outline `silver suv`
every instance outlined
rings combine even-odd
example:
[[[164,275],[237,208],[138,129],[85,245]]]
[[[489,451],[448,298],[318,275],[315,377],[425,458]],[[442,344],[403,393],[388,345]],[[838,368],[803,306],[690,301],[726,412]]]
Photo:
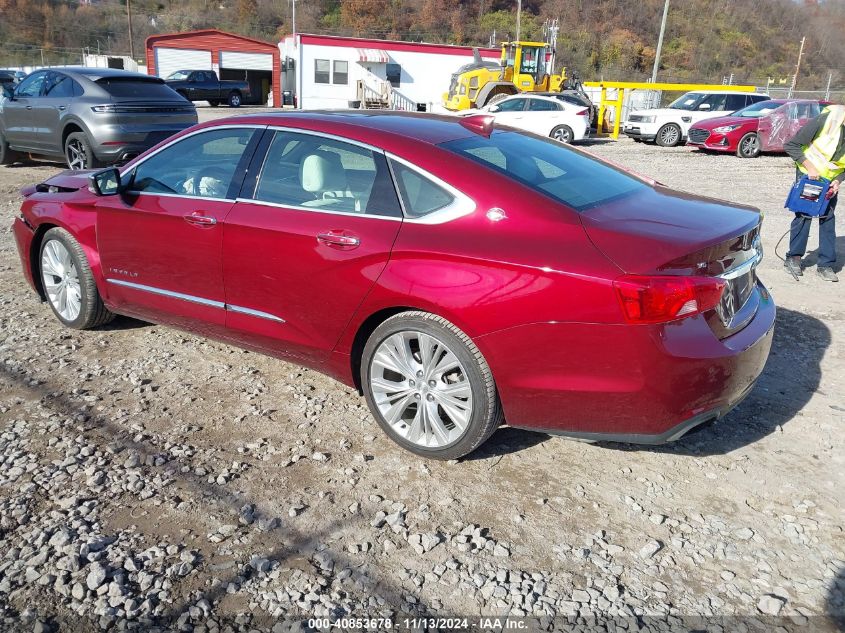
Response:
[[[16,86],[13,95],[0,101],[0,164],[10,164],[21,158],[22,153],[49,157],[63,157],[71,169],[88,169],[126,161],[179,131],[197,123],[197,114],[194,106],[166,85],[161,78],[112,69],[67,67],[41,70],[32,73]]]

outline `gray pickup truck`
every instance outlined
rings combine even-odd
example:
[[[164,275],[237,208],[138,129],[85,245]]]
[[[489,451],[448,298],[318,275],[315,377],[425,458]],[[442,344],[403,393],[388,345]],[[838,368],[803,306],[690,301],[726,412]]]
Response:
[[[249,99],[251,90],[248,81],[220,80],[215,72],[210,70],[180,70],[172,73],[165,80],[168,86],[190,101],[208,101],[211,106],[215,107],[226,102],[230,107],[239,107],[244,102]]]

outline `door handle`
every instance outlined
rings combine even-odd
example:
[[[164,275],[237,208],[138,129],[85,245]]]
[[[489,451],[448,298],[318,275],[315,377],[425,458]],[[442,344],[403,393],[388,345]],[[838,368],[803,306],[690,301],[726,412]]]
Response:
[[[350,249],[357,248],[360,244],[360,239],[356,236],[343,234],[336,231],[328,231],[328,232],[317,234],[317,241],[328,246]]]
[[[57,109],[61,111],[64,111],[66,108],[66,106],[60,105],[61,106],[57,106]]]
[[[26,108],[28,110],[32,110],[33,106],[29,105],[27,105]]]
[[[203,215],[202,212],[197,211],[183,216],[183,219],[187,222],[194,225],[204,227],[209,227],[217,224],[217,219],[213,217]]]

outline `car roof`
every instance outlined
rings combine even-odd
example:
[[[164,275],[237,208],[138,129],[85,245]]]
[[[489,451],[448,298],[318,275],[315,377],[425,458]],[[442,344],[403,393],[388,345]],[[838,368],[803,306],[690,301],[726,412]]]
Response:
[[[68,66],[63,67],[53,67],[49,69],[57,71],[71,75],[75,75],[86,78],[92,81],[96,81],[100,79],[119,78],[132,78],[150,81],[150,80],[161,81],[159,77],[117,69],[90,67]]]
[[[767,97],[769,96],[762,93],[754,92],[739,91],[727,90],[691,90],[684,94],[728,94],[743,95],[762,96]]]
[[[433,145],[456,139],[469,137],[475,134],[462,125],[460,118],[448,115],[381,110],[300,110],[294,111],[248,114],[210,121],[203,127],[213,127],[218,124],[231,125],[239,124],[281,126],[287,126],[328,133],[378,145],[386,145],[407,146],[409,141]]]

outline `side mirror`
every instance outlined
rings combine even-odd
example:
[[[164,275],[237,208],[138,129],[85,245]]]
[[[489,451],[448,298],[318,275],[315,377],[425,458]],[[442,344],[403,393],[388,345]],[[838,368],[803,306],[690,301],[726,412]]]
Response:
[[[111,196],[116,195],[122,192],[120,173],[116,167],[112,167],[97,172],[89,176],[89,190],[97,196]]]
[[[698,106],[698,110],[705,111],[709,111],[711,108],[710,104],[705,103]]]
[[[500,106],[496,105],[491,105],[490,107],[489,105],[488,111],[494,113],[499,111],[500,110]]]

